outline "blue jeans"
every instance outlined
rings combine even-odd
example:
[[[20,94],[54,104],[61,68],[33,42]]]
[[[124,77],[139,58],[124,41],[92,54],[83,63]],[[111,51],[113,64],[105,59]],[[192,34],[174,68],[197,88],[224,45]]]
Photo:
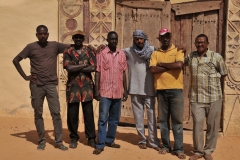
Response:
[[[114,143],[114,142],[116,135],[116,131],[120,117],[122,100],[120,99],[113,99],[109,98],[101,97],[99,106],[99,110],[98,129],[98,141],[96,145],[96,148],[103,148],[105,147],[105,143],[110,144]],[[107,124],[108,122],[108,128],[106,132],[106,129]]]
[[[169,139],[170,129],[170,115],[171,117],[172,124],[172,128],[174,139],[174,145],[173,150],[175,154],[179,152],[183,152],[183,126],[184,104],[184,100],[182,92],[182,89],[169,89],[165,90],[157,90],[158,110],[158,122],[160,129],[161,133],[161,137],[163,145],[162,148],[166,149],[167,151],[171,151],[170,138]]]

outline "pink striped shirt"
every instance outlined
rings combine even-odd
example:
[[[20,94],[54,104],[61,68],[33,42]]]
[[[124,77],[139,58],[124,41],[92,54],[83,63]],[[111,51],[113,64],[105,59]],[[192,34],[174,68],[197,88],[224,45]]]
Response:
[[[123,73],[127,68],[126,58],[125,53],[121,50],[117,49],[114,55],[107,46],[105,49],[103,50],[98,54],[96,54],[97,62],[97,66],[96,70],[100,73],[100,93],[101,97],[111,98],[115,99],[122,98],[123,90]]]

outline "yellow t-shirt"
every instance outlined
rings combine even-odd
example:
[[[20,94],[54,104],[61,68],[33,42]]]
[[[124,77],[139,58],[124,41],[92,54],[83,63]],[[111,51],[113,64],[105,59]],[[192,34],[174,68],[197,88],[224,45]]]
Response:
[[[174,89],[183,89],[183,74],[182,69],[175,69],[173,70],[169,70],[165,72],[161,73],[154,74],[154,82],[155,90]],[[170,48],[165,52],[162,50],[161,49],[153,52],[151,56],[150,62],[150,66],[155,66],[159,63],[171,63],[180,61],[184,62],[184,53],[180,50],[181,51],[177,51],[177,48],[172,44]]]

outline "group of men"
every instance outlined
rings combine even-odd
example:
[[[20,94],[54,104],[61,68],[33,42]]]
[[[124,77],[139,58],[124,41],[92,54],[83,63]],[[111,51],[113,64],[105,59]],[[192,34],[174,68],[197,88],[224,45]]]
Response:
[[[63,52],[63,65],[68,73],[68,80],[66,86],[67,114],[67,123],[70,134],[70,148],[77,148],[77,143],[79,139],[78,130],[79,118],[79,109],[80,101],[83,111],[86,137],[88,138],[88,145],[94,148],[93,154],[99,155],[104,149],[105,146],[116,148],[120,148],[120,145],[115,143],[116,131],[120,117],[121,107],[121,102],[126,100],[130,94],[132,107],[137,132],[140,138],[138,145],[140,149],[146,149],[148,146],[158,151],[159,154],[165,154],[173,151],[176,156],[180,159],[186,159],[183,148],[183,117],[184,109],[183,86],[183,74],[182,69],[184,65],[189,66],[191,77],[190,90],[189,90],[192,115],[193,117],[193,136],[194,154],[188,159],[195,160],[203,157],[207,160],[214,159],[211,155],[216,147],[217,137],[221,114],[222,106],[222,100],[221,79],[227,75],[227,68],[221,55],[208,49],[209,42],[207,36],[203,34],[198,35],[195,40],[196,50],[185,56],[183,51],[179,49],[171,43],[171,33],[169,29],[163,28],[159,31],[158,36],[161,45],[158,50],[149,45],[147,35],[141,30],[135,30],[133,33],[133,42],[132,46],[121,50],[117,48],[118,40],[118,36],[116,32],[112,31],[107,34],[107,46],[101,46],[97,53],[90,47],[84,46],[83,43],[85,36],[84,32],[79,30],[73,33],[72,38],[75,44],[69,45],[47,41],[49,34],[46,26],[41,25],[36,28],[38,41],[27,45],[13,60],[14,65],[20,74],[25,80],[30,81],[31,98],[34,111],[35,124],[39,136],[38,149],[45,150],[46,139],[44,137],[44,124],[42,115],[44,98],[47,98],[50,111],[53,121],[56,147],[62,150],[68,149],[62,142],[62,123],[60,113],[60,107],[56,88],[57,82],[56,63],[58,54]],[[94,98],[99,101],[98,138],[96,142],[93,108],[92,102]],[[31,75],[27,76],[20,66],[20,61],[24,58],[29,58],[31,63]],[[148,140],[145,134],[144,121],[144,107],[146,107],[148,128]],[[207,124],[206,141],[204,146],[203,124],[205,115],[207,119]],[[174,139],[174,145],[172,149],[170,142],[170,117]],[[158,112],[157,123],[155,114],[155,97],[157,97],[158,105]],[[157,125],[158,123],[161,133],[162,146],[160,142],[157,136]],[[128,68],[128,87],[127,84],[126,71]],[[95,72],[95,78],[94,82],[91,72]]]

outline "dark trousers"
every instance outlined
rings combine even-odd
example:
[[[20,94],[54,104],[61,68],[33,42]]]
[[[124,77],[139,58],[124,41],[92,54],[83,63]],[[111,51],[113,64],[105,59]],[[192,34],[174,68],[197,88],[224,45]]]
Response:
[[[78,102],[74,103],[68,103],[67,114],[67,121],[68,129],[70,133],[70,135],[69,135],[72,141],[78,141],[80,137],[79,137],[78,133],[79,117],[79,107],[80,103]],[[86,138],[90,139],[94,139],[96,136],[95,131],[95,127],[93,109],[93,105],[92,101],[87,101],[89,102],[83,102],[81,103],[83,111],[84,120],[85,128],[85,132]]]
[[[56,87],[57,86],[53,84],[43,85],[39,85],[31,83],[30,82],[31,98],[31,103],[34,110],[34,115],[35,125],[38,133],[39,139],[38,143],[46,143],[46,140],[44,136],[45,135],[44,122],[42,115],[43,113],[43,106],[44,98],[46,97],[48,104],[49,109],[52,117],[54,128],[55,142],[58,143],[62,143],[62,122],[60,114],[60,106],[59,99]]]
[[[170,115],[171,117],[172,125],[172,129],[174,137],[174,143],[173,152],[176,153],[183,152],[183,125],[184,105],[184,97],[183,99],[182,89],[167,89],[165,90],[157,90],[158,110],[158,121],[161,133],[161,137],[162,143],[163,148],[169,151],[171,150],[170,141]]]

